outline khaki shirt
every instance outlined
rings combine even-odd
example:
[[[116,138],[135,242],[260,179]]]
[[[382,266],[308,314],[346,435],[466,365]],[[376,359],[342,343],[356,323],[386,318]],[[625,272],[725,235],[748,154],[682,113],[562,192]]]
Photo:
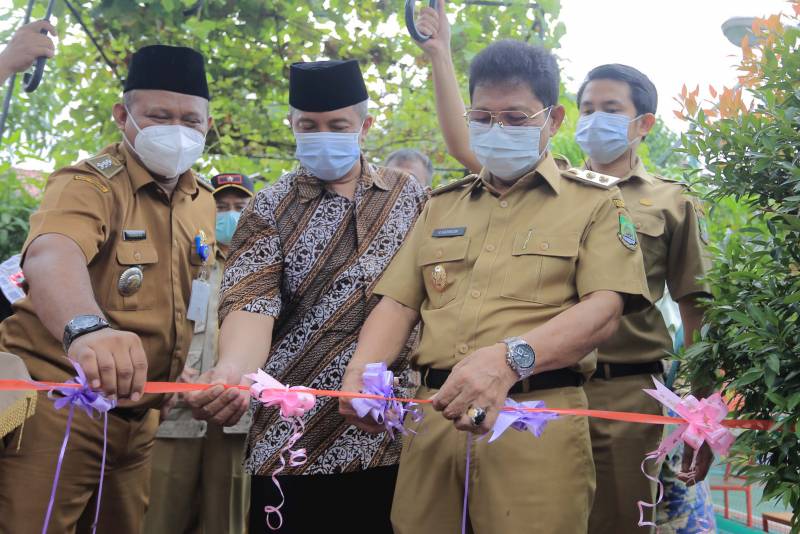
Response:
[[[579,302],[582,297],[599,290],[613,290],[626,295],[626,311],[642,309],[649,298],[639,247],[624,244],[621,238],[621,218],[628,218],[617,187],[604,189],[583,183],[560,171],[553,157],[548,154],[536,170],[521,178],[511,189],[498,196],[485,172],[435,190],[408,239],[387,270],[374,291],[421,312],[422,332],[419,348],[413,360],[416,365],[448,369],[475,350],[527,332],[543,324]],[[588,374],[594,371],[596,359],[593,351],[575,369]]]
[[[210,187],[188,171],[180,176],[171,200],[147,171],[119,143],[105,148],[100,155],[59,170],[49,177],[40,207],[31,217],[31,228],[23,250],[23,270],[25,252],[34,238],[51,233],[61,234],[73,240],[84,252],[96,302],[114,328],[133,332],[139,335],[149,362],[148,381],[175,380],[182,370],[192,335],[192,325],[186,316],[192,282],[203,265],[194,246],[194,236],[202,229],[214,253],[215,205]],[[65,356],[61,339],[54,338],[35,315],[30,299],[26,297],[15,304],[15,314],[0,325],[0,349],[16,354],[23,358],[33,378],[39,380],[62,381],[76,374]],[[141,288],[130,296],[122,296],[119,287],[120,277],[125,270],[140,265],[144,275]],[[147,395],[138,405],[143,407],[158,405],[160,397]]]
[[[687,296],[711,293],[708,284],[697,279],[705,274],[709,266],[709,258],[705,248],[708,238],[704,210],[699,200],[687,195],[687,188],[683,185],[648,173],[640,161],[637,166],[617,184],[635,223],[643,254],[649,290],[654,302],[663,297],[665,282],[673,299],[677,301]],[[654,305],[624,317],[617,334],[599,348],[598,357],[601,363],[645,363],[660,360],[672,346],[672,341],[661,314]]]
[[[210,269],[207,280],[211,288],[211,292],[205,319],[194,322],[194,334],[191,341],[185,367],[197,371],[193,376],[198,376],[212,368],[216,363],[218,355],[218,343],[219,331],[217,310],[219,301],[219,289],[221,282],[225,259],[221,252],[218,252],[216,261]],[[183,402],[179,401],[169,412],[159,427],[157,433],[157,438],[198,438],[206,435],[207,423],[193,418],[191,408]],[[248,411],[236,425],[223,427],[223,432],[227,434],[247,434],[251,423],[252,414]]]

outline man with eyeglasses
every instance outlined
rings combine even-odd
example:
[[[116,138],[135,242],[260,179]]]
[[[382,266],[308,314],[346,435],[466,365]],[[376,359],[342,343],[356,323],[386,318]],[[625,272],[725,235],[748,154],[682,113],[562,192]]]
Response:
[[[375,361],[394,362],[413,326],[422,319],[422,335],[413,363],[421,372],[422,386],[416,397],[433,399],[433,405],[425,405],[423,421],[409,425],[414,432],[404,443],[392,512],[395,534],[455,532],[461,524],[467,454],[471,449],[468,519],[475,534],[500,532],[585,533],[594,492],[594,471],[587,418],[567,416],[551,422],[538,440],[526,432],[508,432],[492,443],[472,438],[491,429],[508,396],[518,402],[540,400],[551,408],[587,408],[582,384],[596,366],[596,347],[614,333],[623,313],[643,308],[649,299],[638,241],[613,177],[560,168],[547,148],[563,119],[565,110],[558,104],[559,74],[555,59],[547,50],[511,40],[493,43],[474,58],[470,70],[471,109],[466,112],[471,147],[482,167],[481,172],[434,191],[415,227],[374,290],[383,298],[367,319],[343,381],[343,390],[360,390],[364,366]],[[358,418],[348,400],[340,399],[340,412],[364,430],[375,426]]]

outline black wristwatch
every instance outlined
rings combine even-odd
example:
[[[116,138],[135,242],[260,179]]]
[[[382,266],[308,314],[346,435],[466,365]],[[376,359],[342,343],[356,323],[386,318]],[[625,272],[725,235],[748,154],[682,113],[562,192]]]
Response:
[[[68,322],[64,329],[63,342],[64,353],[68,352],[70,346],[74,340],[83,335],[106,328],[110,327],[109,323],[101,316],[93,315],[78,315]]]

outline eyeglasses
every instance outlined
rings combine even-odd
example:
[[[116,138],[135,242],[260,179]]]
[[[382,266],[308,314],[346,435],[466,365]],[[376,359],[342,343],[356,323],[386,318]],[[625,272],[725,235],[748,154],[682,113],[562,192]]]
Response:
[[[473,109],[467,110],[464,116],[467,122],[490,126],[496,122],[500,127],[507,126],[522,126],[528,124],[537,116],[551,109],[547,107],[534,114],[530,114],[520,111],[504,111],[494,112]]]

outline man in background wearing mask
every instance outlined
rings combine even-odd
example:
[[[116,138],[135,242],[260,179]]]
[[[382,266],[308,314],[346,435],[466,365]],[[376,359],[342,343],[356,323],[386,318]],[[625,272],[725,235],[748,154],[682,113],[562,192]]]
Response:
[[[146,514],[144,532],[151,534],[229,533],[236,534],[246,532],[246,520],[249,503],[249,478],[243,472],[242,463],[250,418],[247,414],[235,425],[226,427],[194,419],[189,407],[175,396],[162,409],[162,420],[153,451],[150,506]],[[254,195],[253,181],[247,176],[237,173],[218,174],[211,180],[217,211],[216,235],[217,257],[207,277],[211,292],[206,318],[194,322],[194,332],[185,366],[180,381],[190,382],[216,364],[218,333],[218,295],[228,249],[241,214]]]
[[[151,453],[158,421],[157,407],[162,403],[162,396],[142,396],[144,381],[175,381],[182,370],[193,332],[187,309],[204,305],[202,294],[191,294],[194,280],[200,282],[209,257],[213,260],[214,208],[211,188],[189,170],[203,152],[205,136],[210,126],[209,95],[202,55],[192,49],[159,45],[142,48],[132,56],[122,102],[115,105],[112,112],[123,139],[96,155],[50,175],[39,210],[31,218],[31,228],[23,250],[22,265],[29,290],[26,297],[14,304],[15,314],[0,325],[0,350],[20,355],[35,380],[62,382],[76,375],[73,362],[81,365],[89,385],[118,403],[108,414],[108,446],[98,531],[120,534],[139,534],[148,499]],[[20,449],[16,448],[17,429],[0,452],[0,531],[18,534],[41,532],[68,410],[56,410],[50,400],[40,392],[36,414],[27,421]],[[103,420],[75,413],[52,510],[49,532],[89,532],[94,517],[103,451]]]
[[[596,366],[595,348],[616,331],[622,313],[644,308],[648,298],[641,255],[619,192],[609,177],[561,170],[547,148],[565,115],[559,103],[559,73],[555,58],[543,48],[515,41],[499,41],[487,47],[471,61],[469,87],[471,106],[467,113],[471,148],[484,170],[434,191],[411,234],[374,291],[384,297],[367,319],[342,384],[344,390],[360,390],[364,366],[377,360],[392,364],[413,326],[422,318],[421,340],[413,361],[423,380],[417,398],[433,398],[433,405],[424,405],[422,423],[409,425],[416,433],[404,445],[391,517],[396,534],[428,534],[457,531],[461,522],[467,448],[473,434],[482,434],[491,429],[508,396],[517,402],[539,400],[553,408],[585,409],[588,402],[581,386]],[[587,418],[563,417],[551,422],[538,440],[526,432],[508,432],[491,444],[486,440],[472,441],[468,518],[474,532],[585,533],[594,490],[594,471]],[[346,399],[340,399],[341,413],[365,428]]]
[[[701,325],[702,311],[696,299],[710,296],[710,287],[699,279],[708,269],[709,259],[705,249],[708,238],[703,208],[697,199],[688,196],[686,186],[647,172],[636,151],[655,123],[657,92],[652,82],[640,71],[627,65],[607,64],[589,71],[577,94],[580,116],[576,130],[576,140],[589,158],[586,168],[621,179],[618,185],[631,213],[640,239],[650,293],[655,301],[663,297],[665,285],[679,305],[683,324],[685,345],[690,346]],[[585,387],[591,409],[662,415],[662,405],[641,391],[652,386],[653,374],[663,381],[662,359],[672,348],[672,341],[660,311],[653,305],[637,313],[626,316],[614,336],[598,348],[598,370]],[[590,534],[613,532],[623,534],[640,532],[638,501],[655,502],[657,485],[643,476],[640,463],[645,454],[656,449],[664,432],[660,426],[591,419],[592,446],[597,475],[597,494],[590,519]],[[694,450],[688,447],[684,450],[682,481],[693,483],[705,479],[713,454],[705,444],[699,453],[695,470],[690,472]],[[657,476],[659,465],[651,461],[645,466],[651,476]],[[653,509],[646,510],[645,519],[652,522]]]
[[[216,367],[200,377],[199,382],[240,383],[243,375],[262,368],[283,384],[338,390],[344,370],[352,355],[362,323],[379,299],[373,295],[374,285],[409,233],[428,196],[418,182],[407,173],[371,165],[360,148],[374,120],[367,112],[368,93],[356,60],[295,63],[290,69],[290,123],[296,138],[299,167],[259,192],[243,214],[231,246],[221,290],[219,360]],[[401,444],[386,433],[370,434],[348,424],[338,413],[336,400],[319,396],[313,409],[304,415],[305,431],[293,448],[306,450],[307,462],[298,466],[288,465],[277,478],[287,498],[282,509],[283,527],[277,532],[320,532],[329,530],[337,517],[357,504],[358,512],[347,516],[348,532],[392,533],[389,516]],[[252,477],[250,531],[265,531],[265,505],[275,505],[283,501],[270,476],[282,465],[282,449],[293,432],[291,425],[282,422],[277,408],[257,408],[250,433],[245,467]],[[197,416],[221,424],[234,424],[248,407],[248,394],[220,387],[187,396]],[[394,372],[403,379],[409,374],[405,358],[412,342],[407,334]]]

